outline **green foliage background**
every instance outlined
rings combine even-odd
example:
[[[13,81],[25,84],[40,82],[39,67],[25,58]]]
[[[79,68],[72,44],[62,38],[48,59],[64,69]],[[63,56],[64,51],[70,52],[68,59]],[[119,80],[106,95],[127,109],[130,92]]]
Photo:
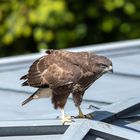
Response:
[[[51,48],[56,49],[72,47],[88,44],[115,41],[128,39],[139,38],[140,34],[140,0],[92,0],[88,1],[84,0],[24,0],[1,0],[0,3],[0,56],[5,56],[14,55],[32,52],[36,52],[42,49],[46,49]]]

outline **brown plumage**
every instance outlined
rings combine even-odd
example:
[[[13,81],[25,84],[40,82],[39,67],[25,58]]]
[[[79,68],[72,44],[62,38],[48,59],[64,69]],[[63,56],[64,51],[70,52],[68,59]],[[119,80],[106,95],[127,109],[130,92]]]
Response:
[[[37,91],[24,102],[23,101],[23,105],[30,101],[30,100],[45,97],[52,97],[52,102],[54,105],[55,109],[59,108],[64,109],[67,99],[70,94],[72,94],[75,105],[79,108],[82,101],[83,96],[85,92],[90,86],[95,81],[101,76],[108,71],[112,70],[112,62],[107,58],[103,56],[96,55],[95,53],[91,52],[72,52],[61,50],[49,50],[45,52],[48,54],[36,60],[31,66],[27,74],[21,77],[21,80],[25,80],[25,82],[21,85],[25,86],[29,86],[39,88]],[[65,117],[62,109],[62,122],[67,121],[66,117]],[[83,117],[81,110],[79,110],[79,117]]]

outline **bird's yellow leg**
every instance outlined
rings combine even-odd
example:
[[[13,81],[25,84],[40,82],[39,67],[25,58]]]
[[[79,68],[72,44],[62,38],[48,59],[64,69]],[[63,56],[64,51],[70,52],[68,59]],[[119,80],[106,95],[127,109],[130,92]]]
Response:
[[[78,110],[79,114],[78,117],[81,118],[85,118],[85,116],[82,111],[80,107],[81,106],[78,106]]]
[[[79,115],[74,118],[85,118],[92,119],[94,117],[90,114],[86,115],[84,115],[80,107],[79,105],[78,108]]]
[[[63,125],[67,122],[72,122],[71,116],[66,116],[63,108],[62,107],[61,112],[62,116],[60,117]]]

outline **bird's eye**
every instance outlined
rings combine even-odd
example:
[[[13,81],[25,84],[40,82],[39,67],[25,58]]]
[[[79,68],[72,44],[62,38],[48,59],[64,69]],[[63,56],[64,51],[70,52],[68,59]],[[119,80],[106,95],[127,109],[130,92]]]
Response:
[[[106,64],[102,64],[101,62],[100,67],[105,68],[108,66]]]

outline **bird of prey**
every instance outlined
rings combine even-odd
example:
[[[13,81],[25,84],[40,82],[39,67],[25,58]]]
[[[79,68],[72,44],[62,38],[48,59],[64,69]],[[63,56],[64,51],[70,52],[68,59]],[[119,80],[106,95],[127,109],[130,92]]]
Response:
[[[64,108],[67,101],[68,96],[72,93],[73,100],[75,104],[75,105],[78,109],[79,113],[78,118],[83,118],[87,117],[82,113],[80,106],[85,92],[91,85],[92,84],[105,73],[109,71],[113,71],[112,64],[112,63],[108,58],[104,56],[100,56],[93,52],[71,52],[63,50],[47,50],[46,52],[47,54],[38,59],[33,63],[29,69],[28,73],[20,78],[21,80],[25,80],[22,85],[25,86],[29,86],[33,87],[38,88],[36,92],[23,102],[22,105],[24,105],[33,99],[37,99],[47,97],[51,97],[51,99],[55,109],[60,108],[62,114],[61,119],[63,124],[68,121],[72,121],[71,117],[65,115]]]

